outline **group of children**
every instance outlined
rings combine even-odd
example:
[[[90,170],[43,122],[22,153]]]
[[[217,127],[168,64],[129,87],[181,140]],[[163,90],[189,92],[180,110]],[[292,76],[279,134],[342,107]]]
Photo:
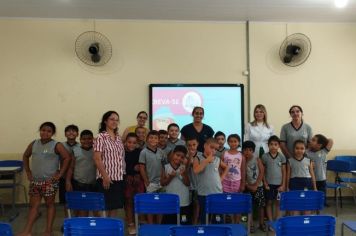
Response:
[[[242,143],[241,153],[240,150],[241,138],[236,134],[231,134],[227,138],[223,132],[217,132],[214,137],[206,140],[203,153],[197,151],[198,141],[195,137],[187,137],[184,141],[179,139],[179,125],[170,123],[167,130],[151,131],[147,134],[146,141],[141,152],[135,158],[136,179],[137,185],[126,185],[132,195],[127,195],[127,202],[131,202],[135,193],[145,192],[164,192],[178,194],[180,198],[181,224],[205,224],[205,199],[207,195],[215,193],[234,193],[243,192],[252,194],[253,205],[257,210],[260,230],[267,231],[264,221],[265,211],[269,221],[280,217],[279,206],[280,192],[291,190],[318,190],[326,192],[326,157],[332,146],[333,142],[322,135],[315,135],[308,146],[301,140],[295,141],[293,157],[287,160],[279,150],[281,142],[277,136],[271,136],[268,141],[269,152],[263,154],[261,158],[254,155],[255,145],[252,141],[246,141]],[[132,215],[132,204],[130,204],[131,210],[126,210],[129,227],[134,225]],[[177,221],[174,216],[167,216],[162,219],[162,223],[173,223]],[[125,142],[127,158],[129,153],[128,143],[135,139],[133,133]],[[161,222],[161,218],[154,219],[153,216],[148,216],[148,223]],[[240,216],[233,216],[232,222],[239,221]],[[254,226],[250,225],[250,231],[254,232]],[[135,191],[131,191],[134,186],[138,186]],[[226,140],[229,148],[225,148]],[[138,134],[135,142],[139,141]],[[135,231],[129,228],[130,233]]]
[[[241,139],[239,135],[233,133],[227,137],[221,132],[217,132],[213,138],[209,138],[204,142],[204,152],[198,152],[198,141],[196,137],[187,137],[183,140],[179,139],[179,126],[173,123],[169,125],[167,130],[149,131],[146,135],[146,129],[138,127],[134,133],[128,133],[124,141],[125,151],[126,173],[124,177],[125,187],[124,191],[125,199],[125,211],[129,234],[135,234],[133,203],[135,194],[147,192],[149,193],[162,192],[177,194],[180,198],[181,224],[205,224],[205,199],[207,195],[217,193],[236,193],[243,192],[252,194],[253,206],[259,214],[259,229],[267,231],[264,222],[265,209],[269,221],[279,217],[279,197],[281,192],[291,190],[315,190],[326,191],[326,156],[332,146],[332,140],[326,138],[322,135],[315,135],[307,148],[304,142],[299,140],[294,143],[294,156],[288,160],[279,151],[280,139],[276,136],[271,136],[268,141],[269,152],[264,154],[261,158],[254,155],[255,145],[252,141],[244,141],[240,150]],[[69,163],[62,163],[63,168],[70,165],[66,174],[60,174],[66,177],[61,180],[60,197],[63,191],[95,191],[96,168],[93,159],[93,132],[84,129],[80,134],[80,145],[76,141],[79,131],[77,126],[72,125],[65,128],[66,141],[63,145],[72,156],[74,160]],[[175,215],[160,216],[147,215],[147,223],[176,223]],[[240,217],[233,215],[232,222],[238,222]],[[76,212],[80,216],[87,216],[89,212]],[[38,206],[31,216],[34,220],[38,211]],[[24,232],[30,232],[32,224]],[[250,224],[250,231],[254,232],[254,227]],[[225,148],[226,140],[229,148]],[[43,135],[40,127],[41,140]],[[52,129],[51,136],[56,131]]]

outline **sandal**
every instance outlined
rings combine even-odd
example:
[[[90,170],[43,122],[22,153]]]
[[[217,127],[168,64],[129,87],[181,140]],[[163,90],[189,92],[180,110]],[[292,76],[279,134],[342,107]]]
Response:
[[[265,225],[261,225],[257,228],[264,232],[266,232],[266,230],[267,230]]]

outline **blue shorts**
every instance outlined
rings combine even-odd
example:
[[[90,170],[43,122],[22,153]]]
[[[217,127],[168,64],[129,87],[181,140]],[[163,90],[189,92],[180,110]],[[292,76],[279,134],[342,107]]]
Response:
[[[280,185],[273,185],[269,184],[269,190],[265,190],[265,194],[266,200],[270,201],[275,200],[277,200],[278,191],[278,187],[279,189]]]
[[[296,178],[291,178],[289,181],[289,190],[313,190],[312,181],[312,179],[310,178],[304,178],[294,177]]]

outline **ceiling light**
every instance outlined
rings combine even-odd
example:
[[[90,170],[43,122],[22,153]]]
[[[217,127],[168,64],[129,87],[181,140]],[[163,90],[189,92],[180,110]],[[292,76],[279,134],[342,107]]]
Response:
[[[349,0],[334,0],[334,3],[337,8],[343,8],[347,5],[348,1]]]

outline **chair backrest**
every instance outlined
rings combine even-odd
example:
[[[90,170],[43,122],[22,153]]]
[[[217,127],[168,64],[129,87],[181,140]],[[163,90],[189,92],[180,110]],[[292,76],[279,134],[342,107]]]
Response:
[[[11,225],[6,223],[0,222],[0,235],[3,236],[11,236],[13,235]]]
[[[276,223],[276,236],[298,236],[302,235],[309,236],[307,235],[324,236],[335,236],[335,218],[331,216],[319,215],[314,215],[312,216],[290,216],[279,218]]]
[[[185,226],[171,227],[170,230],[171,231],[170,235],[173,236],[188,236],[186,235],[193,236],[210,236],[208,235],[215,236],[217,235],[222,236],[231,236],[232,234],[232,230],[230,227],[220,226],[207,225],[203,226]]]
[[[68,210],[73,210],[100,211],[104,211],[105,209],[105,198],[103,193],[93,192],[85,192],[73,191],[71,192],[66,192],[66,198],[67,206]]]
[[[350,167],[352,170],[356,170],[356,156],[348,156],[344,155],[346,156],[337,156],[336,155],[335,160],[345,161],[350,163]]]
[[[107,235],[114,236],[124,236],[124,223],[120,219],[108,218],[84,217],[78,217],[76,218],[68,218],[64,220],[64,236],[81,236],[86,235],[107,236]]]
[[[252,208],[252,201],[251,196],[250,194],[236,193],[230,194],[229,192],[228,194],[224,193],[220,193],[216,194],[211,194],[206,197],[206,213],[209,214],[233,214],[250,213]]]
[[[327,163],[327,170],[337,172],[337,173],[342,172],[350,172],[352,170],[351,167],[350,163],[346,161],[340,160],[328,160]]]
[[[134,203],[135,213],[138,214],[179,214],[180,212],[180,207],[179,196],[175,194],[161,193],[144,193],[140,194],[136,194],[135,196]]]
[[[19,167],[21,168],[21,172],[23,168],[23,161],[21,160],[1,160],[0,163],[0,167]]]
[[[324,206],[324,200],[325,202],[324,193],[320,191],[302,191],[298,190],[296,191],[283,192],[281,193],[280,204],[280,210],[285,211],[297,211],[318,210],[322,210]]]

